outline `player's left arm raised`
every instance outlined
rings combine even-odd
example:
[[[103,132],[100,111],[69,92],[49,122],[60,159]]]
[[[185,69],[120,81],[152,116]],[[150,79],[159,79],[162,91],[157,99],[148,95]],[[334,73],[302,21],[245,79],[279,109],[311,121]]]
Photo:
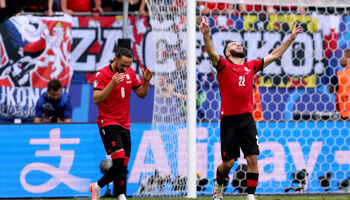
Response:
[[[281,57],[282,55],[288,48],[296,38],[297,37],[299,33],[303,32],[303,28],[300,26],[297,27],[297,23],[295,23],[294,28],[293,28],[291,36],[281,45],[272,51],[269,55],[264,58],[264,68],[273,62]]]
[[[137,96],[141,98],[145,98],[147,95],[149,89],[150,81],[153,75],[151,70],[147,69],[142,69],[143,76],[144,82],[142,86],[136,89],[134,89],[134,91],[137,95]]]

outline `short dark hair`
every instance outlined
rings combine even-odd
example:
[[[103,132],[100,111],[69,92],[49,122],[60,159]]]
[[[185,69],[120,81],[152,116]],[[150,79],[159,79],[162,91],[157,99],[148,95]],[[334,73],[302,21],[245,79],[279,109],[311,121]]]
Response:
[[[128,58],[133,58],[133,53],[130,49],[123,47],[117,47],[115,51],[115,57],[117,58],[121,58],[123,56],[130,57]]]
[[[62,88],[61,82],[60,81],[56,79],[53,79],[48,82],[48,86],[47,90],[50,91],[50,90],[57,91]]]
[[[230,40],[225,42],[225,46],[223,52],[224,55],[227,60],[226,51],[228,44],[233,43],[231,42],[236,42],[234,41]]]

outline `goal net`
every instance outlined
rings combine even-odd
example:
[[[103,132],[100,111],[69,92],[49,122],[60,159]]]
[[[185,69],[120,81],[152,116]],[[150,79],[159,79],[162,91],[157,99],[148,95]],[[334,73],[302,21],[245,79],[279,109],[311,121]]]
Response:
[[[197,5],[197,33],[191,39],[196,41],[197,129],[196,133],[197,165],[197,194],[208,195],[212,194],[217,166],[221,163],[220,145],[220,96],[217,80],[217,72],[213,67],[204,46],[202,35],[198,28],[202,16],[206,16],[211,29],[211,36],[215,49],[222,57],[225,42],[233,40],[242,44],[247,52],[247,60],[265,57],[290,36],[294,23],[298,23],[304,30],[281,57],[255,76],[254,83],[254,108],[253,115],[257,123],[260,153],[259,158],[259,183],[257,189],[257,194],[295,193],[346,192],[348,186],[343,184],[350,178],[350,138],[349,134],[350,122],[346,119],[347,94],[340,95],[340,90],[350,91],[346,78],[350,73],[345,70],[350,64],[350,36],[350,18],[349,14],[350,2],[346,0],[276,0],[272,1],[258,0],[219,0],[206,1],[198,0]],[[147,148],[143,165],[148,167],[143,172],[138,192],[134,195],[145,196],[181,196],[186,194],[187,173],[186,86],[186,0],[147,0],[154,43],[155,69],[155,92],[152,129],[150,137],[155,139]],[[245,179],[246,163],[242,156],[231,169],[224,194],[245,193]]]

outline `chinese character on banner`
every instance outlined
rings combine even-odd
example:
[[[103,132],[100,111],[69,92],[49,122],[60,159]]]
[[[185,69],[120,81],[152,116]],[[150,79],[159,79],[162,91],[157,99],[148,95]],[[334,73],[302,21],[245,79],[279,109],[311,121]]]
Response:
[[[60,138],[60,128],[55,128],[50,131],[50,138],[35,139],[31,139],[30,142],[31,145],[49,145],[49,150],[38,150],[35,152],[35,156],[40,157],[61,157],[60,162],[58,168],[49,164],[36,162],[26,165],[23,169],[20,176],[20,182],[24,189],[32,193],[44,193],[50,191],[54,189],[61,183],[65,184],[72,189],[79,192],[87,192],[91,180],[89,179],[81,178],[68,173],[72,167],[74,159],[75,150],[61,150],[61,144],[80,144],[80,138]],[[39,171],[51,175],[52,177],[44,183],[39,185],[31,185],[30,180],[28,183],[26,177],[31,171]]]

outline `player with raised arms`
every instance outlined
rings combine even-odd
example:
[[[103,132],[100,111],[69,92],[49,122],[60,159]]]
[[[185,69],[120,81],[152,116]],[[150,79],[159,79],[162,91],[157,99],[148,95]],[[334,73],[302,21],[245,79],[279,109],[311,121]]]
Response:
[[[221,102],[220,118],[221,118],[220,128],[221,150],[221,154],[223,162],[217,167],[216,178],[213,195],[213,200],[222,200],[224,182],[237,159],[240,155],[240,149],[241,149],[247,162],[248,166],[246,178],[247,184],[247,200],[255,200],[255,192],[258,182],[259,172],[258,168],[257,155],[259,155],[258,136],[255,122],[252,116],[253,104],[253,78],[256,73],[262,70],[270,64],[280,58],[292,43],[303,30],[296,22],[290,36],[287,40],[265,57],[260,59],[255,59],[247,62],[245,61],[246,53],[244,49],[240,43],[232,41],[226,43],[223,53],[225,58],[221,57],[215,50],[210,37],[210,27],[207,22],[207,18],[205,16],[200,25],[200,30],[203,35],[206,50],[214,67],[216,68],[217,72]]]

